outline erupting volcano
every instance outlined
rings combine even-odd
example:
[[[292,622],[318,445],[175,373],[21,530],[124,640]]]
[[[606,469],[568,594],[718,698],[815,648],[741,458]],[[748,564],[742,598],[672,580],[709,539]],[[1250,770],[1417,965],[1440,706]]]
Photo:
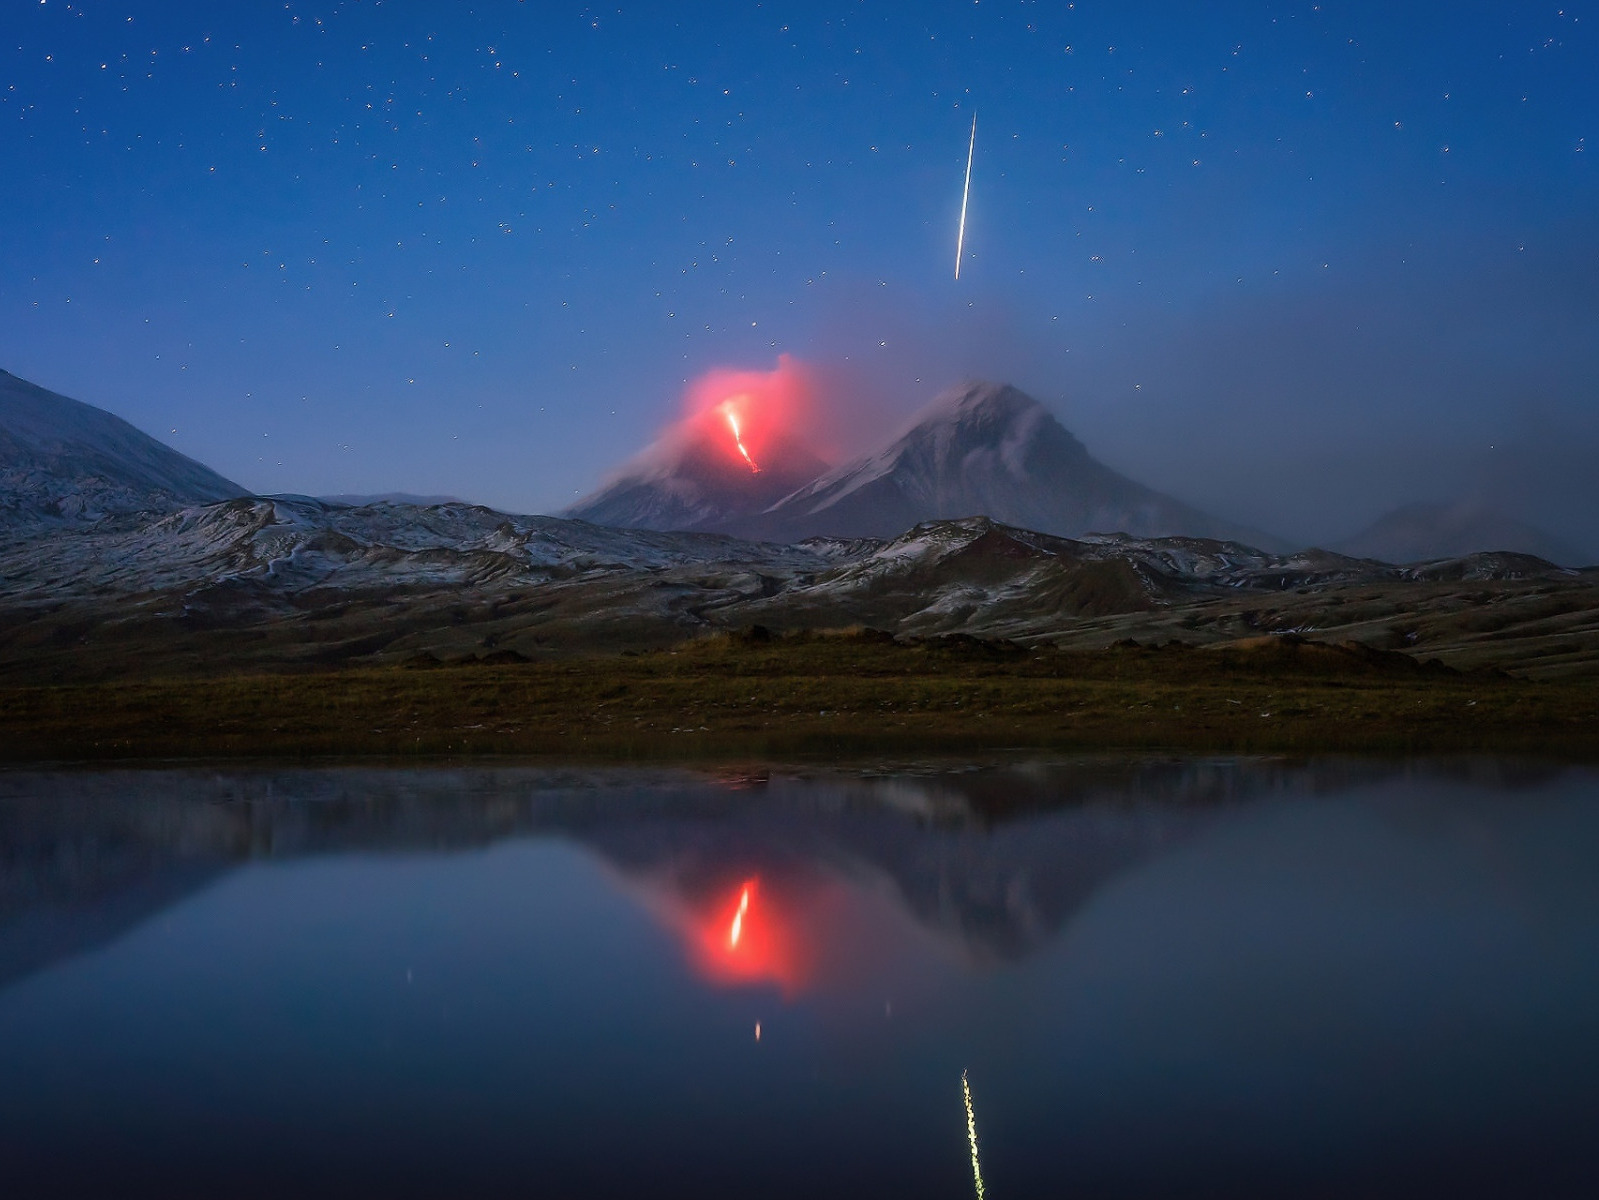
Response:
[[[665,530],[738,531],[746,521],[818,476],[828,465],[797,435],[812,407],[811,383],[801,367],[785,355],[772,371],[711,371],[692,384],[686,397],[688,414],[618,472],[607,485],[570,508],[565,515],[604,525]]]

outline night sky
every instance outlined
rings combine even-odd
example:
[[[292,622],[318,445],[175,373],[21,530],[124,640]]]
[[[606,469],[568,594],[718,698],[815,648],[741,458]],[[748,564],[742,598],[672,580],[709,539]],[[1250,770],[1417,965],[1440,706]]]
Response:
[[[0,0],[0,367],[115,412],[250,488],[264,492],[443,492],[521,512],[566,505],[680,412],[686,381],[713,367],[764,368],[786,352],[817,370],[850,435],[864,443],[964,374],[1009,380],[1038,396],[1110,464],[1222,515],[1307,541],[1338,538],[1400,501],[1478,496],[1599,554],[1599,4],[1536,3],[834,3],[561,5],[550,3],[77,3]],[[968,130],[978,121],[965,265],[952,274]]]

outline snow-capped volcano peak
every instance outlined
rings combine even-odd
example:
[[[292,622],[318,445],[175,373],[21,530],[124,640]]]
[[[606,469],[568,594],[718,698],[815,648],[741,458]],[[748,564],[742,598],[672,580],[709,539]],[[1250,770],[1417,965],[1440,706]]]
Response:
[[[912,422],[911,428],[935,424],[941,421],[974,428],[1004,424],[1030,416],[1048,417],[1047,410],[1037,400],[1011,385],[978,380],[966,380],[945,390],[932,400]]]
[[[1020,482],[1029,472],[1029,457],[1046,448],[1067,456],[1088,458],[1085,448],[1051,416],[1038,401],[1011,385],[969,380],[943,392],[922,411],[903,434],[883,450],[827,473],[800,493],[827,497],[830,504],[883,476],[894,473],[899,487],[915,499],[942,508],[946,499],[958,507],[971,482],[1004,476]]]

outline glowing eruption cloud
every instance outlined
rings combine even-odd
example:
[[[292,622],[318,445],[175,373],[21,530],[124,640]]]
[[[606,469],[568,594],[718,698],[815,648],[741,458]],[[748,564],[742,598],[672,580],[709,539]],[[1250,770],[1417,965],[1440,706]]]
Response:
[[[962,1072],[962,1085],[964,1096],[967,1121],[967,1128],[974,1179],[975,1191],[977,1200],[984,1200],[984,1184],[980,1169],[974,1111],[971,1093],[966,1072]]]
[[[818,430],[817,391],[808,369],[786,354],[780,356],[773,370],[713,368],[691,381],[685,395],[686,416],[666,438],[724,449],[729,461],[753,475],[783,477],[796,447],[802,447],[807,458],[815,453]]]
[[[748,465],[753,473],[759,473],[760,469],[752,457],[743,440],[738,419],[731,406],[734,401],[730,400],[723,405],[724,414],[738,451]]]
[[[746,883],[742,889],[737,909],[733,917],[729,933],[729,948],[736,948],[742,940],[744,920],[749,908],[753,886],[753,882]]]
[[[963,250],[972,168],[975,146],[976,115],[974,114],[971,130],[959,227],[955,268],[955,280],[959,279]]]

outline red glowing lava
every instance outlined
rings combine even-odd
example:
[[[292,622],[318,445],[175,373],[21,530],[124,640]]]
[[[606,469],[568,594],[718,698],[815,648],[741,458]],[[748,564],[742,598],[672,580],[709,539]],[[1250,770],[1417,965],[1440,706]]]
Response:
[[[763,889],[757,876],[740,883],[736,892],[722,894],[727,898],[692,917],[697,955],[701,968],[710,979],[727,984],[776,983],[786,994],[798,991],[810,973],[811,954],[776,896]]]
[[[782,475],[782,461],[785,455],[784,444],[807,443],[811,439],[798,434],[814,424],[814,390],[807,371],[785,354],[771,371],[712,369],[691,383],[686,399],[691,413],[685,427],[707,443],[724,447],[727,455],[752,474],[761,474],[769,456],[775,453],[779,460],[775,468]]]
[[[873,890],[839,878],[829,871],[790,866],[776,872],[755,872],[747,861],[742,873],[730,864],[713,879],[680,877],[675,871],[647,872],[633,878],[631,889],[661,924],[681,939],[693,967],[708,983],[720,987],[775,987],[784,998],[872,975],[883,967],[885,956],[908,937],[902,909]]]
[[[760,469],[752,457],[743,440],[738,419],[732,408],[733,400],[728,400],[721,407],[732,434],[737,450],[749,466],[752,473],[759,473]]]

